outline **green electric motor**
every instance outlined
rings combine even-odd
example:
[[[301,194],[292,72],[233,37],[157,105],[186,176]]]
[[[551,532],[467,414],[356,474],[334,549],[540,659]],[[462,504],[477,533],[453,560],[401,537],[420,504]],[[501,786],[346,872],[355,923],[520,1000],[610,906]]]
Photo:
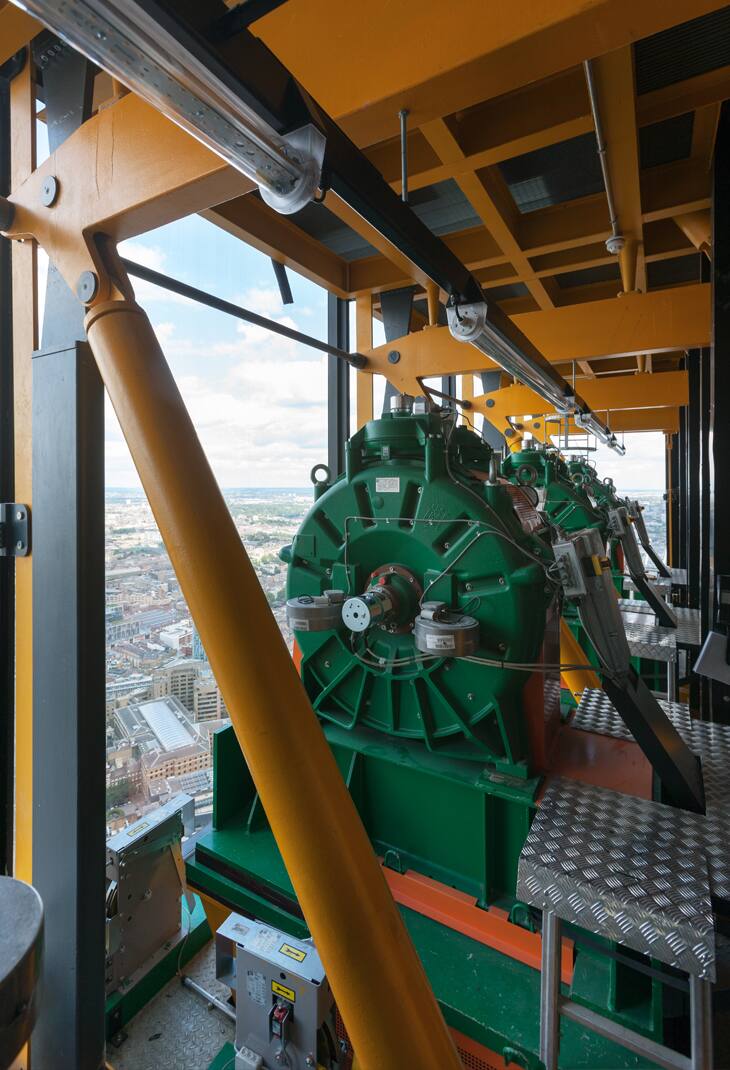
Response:
[[[500,481],[490,447],[467,428],[455,426],[453,415],[439,412],[413,414],[406,408],[365,424],[346,445],[346,473],[334,482],[323,480],[315,484],[315,501],[293,542],[281,554],[289,561],[287,615],[301,653],[301,675],[317,715],[348,730],[420,742],[445,755],[511,764],[527,758],[528,742],[521,697],[531,667],[541,655],[547,613],[557,586],[548,572],[552,557],[542,541],[528,531],[515,510],[516,490]]]
[[[618,496],[614,482],[610,477],[600,478],[594,466],[584,459],[576,458],[569,461],[567,466],[570,477],[576,485],[586,491],[595,507],[607,518],[609,510],[626,504],[626,501]]]
[[[536,505],[546,514],[552,524],[568,534],[587,528],[599,528],[605,540],[607,533],[607,515],[595,508],[585,487],[572,477],[569,467],[554,447],[531,443],[519,451],[508,454],[502,464],[502,475],[516,486],[530,489],[534,492]]]

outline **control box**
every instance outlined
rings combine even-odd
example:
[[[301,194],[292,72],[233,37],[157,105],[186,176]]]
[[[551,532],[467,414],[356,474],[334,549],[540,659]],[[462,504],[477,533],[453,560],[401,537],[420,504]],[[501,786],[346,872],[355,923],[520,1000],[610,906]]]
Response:
[[[312,940],[300,940],[262,923],[232,913],[216,932],[216,976],[236,992],[236,1051],[235,1070],[278,1070],[281,1066],[294,1070],[307,1070],[319,1066],[335,1069],[342,1066],[340,1045],[335,1032],[333,996],[319,956]]]

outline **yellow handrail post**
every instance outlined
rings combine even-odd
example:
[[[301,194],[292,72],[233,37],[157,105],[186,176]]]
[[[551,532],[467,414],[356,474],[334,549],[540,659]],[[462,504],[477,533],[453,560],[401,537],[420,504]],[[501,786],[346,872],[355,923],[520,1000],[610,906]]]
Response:
[[[184,594],[222,692],[240,744],[363,1070],[459,1070],[461,1063],[426,976],[397,909],[376,858],[219,489],[147,316],[133,303],[115,300],[92,307],[86,317],[87,336]]]

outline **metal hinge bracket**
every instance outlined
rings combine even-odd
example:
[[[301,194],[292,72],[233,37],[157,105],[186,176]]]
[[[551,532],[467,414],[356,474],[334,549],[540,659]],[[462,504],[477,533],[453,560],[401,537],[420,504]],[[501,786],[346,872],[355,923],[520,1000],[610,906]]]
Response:
[[[19,503],[0,503],[0,557],[16,557],[27,556],[30,551],[30,511],[27,505]]]

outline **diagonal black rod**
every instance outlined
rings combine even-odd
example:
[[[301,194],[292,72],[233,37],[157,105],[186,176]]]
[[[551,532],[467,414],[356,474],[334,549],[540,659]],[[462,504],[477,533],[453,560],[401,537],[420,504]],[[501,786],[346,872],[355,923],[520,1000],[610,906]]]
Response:
[[[220,298],[130,260],[122,259],[123,264],[129,275],[143,279],[165,289],[222,312],[343,360],[356,369],[363,369],[369,361],[360,353],[351,353],[293,329],[254,312]]]

